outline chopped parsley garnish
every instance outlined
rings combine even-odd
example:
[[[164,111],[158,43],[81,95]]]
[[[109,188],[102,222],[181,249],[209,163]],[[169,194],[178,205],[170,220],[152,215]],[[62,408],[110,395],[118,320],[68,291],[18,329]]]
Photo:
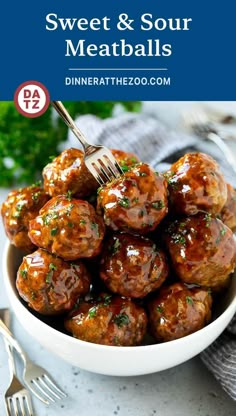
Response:
[[[97,308],[98,307],[94,306],[93,307],[89,309],[88,314],[89,318],[92,318],[96,316]]]
[[[30,186],[30,188],[38,187],[41,186],[42,182],[43,181],[39,180],[37,181]]]
[[[156,309],[158,313],[163,313],[163,309],[159,304]]]
[[[68,227],[73,228],[74,227],[74,223],[70,222],[68,222]]]
[[[157,210],[160,210],[165,207],[165,205],[163,201],[161,200],[157,201],[152,203],[152,207]]]
[[[139,213],[139,216],[142,218],[143,217],[145,213],[144,209],[141,209]]]
[[[53,270],[57,270],[57,268],[55,264],[54,263],[50,263],[49,265],[49,269],[50,271]]]
[[[121,245],[119,239],[116,239],[115,242],[112,247],[112,252],[113,254],[117,253],[117,252],[119,249]]]
[[[124,173],[129,171],[130,169],[130,167],[126,165],[121,165],[121,168]]]
[[[23,279],[27,278],[27,270],[25,269],[21,270],[20,271],[20,275],[23,277],[21,278],[25,278]]]
[[[220,244],[218,243],[220,242],[222,237],[225,235],[226,231],[225,227],[224,229],[223,227],[220,231],[219,235],[216,240],[216,244]]]
[[[46,275],[46,277],[45,282],[49,284],[50,284],[53,276],[53,271],[56,270],[57,270],[57,268],[55,264],[54,263],[50,263],[49,266],[49,271]]]
[[[147,176],[147,173],[145,172],[141,172],[140,171],[139,176],[143,177]]]
[[[85,225],[86,223],[87,222],[83,219],[81,219],[80,222],[80,224]]]
[[[187,304],[193,305],[194,303],[194,302],[191,296],[186,296],[186,300]]]
[[[128,325],[130,321],[130,320],[128,315],[124,313],[119,313],[121,314],[117,314],[114,318],[114,323],[120,328],[125,325]]]
[[[104,306],[108,306],[111,302],[112,298],[112,295],[106,295],[104,298],[103,304]]]
[[[56,219],[59,217],[59,214],[55,212],[50,212],[52,213],[45,214],[42,218],[44,225],[49,225],[51,221],[51,220]]]
[[[211,214],[207,213],[206,215],[205,213],[204,219],[206,222],[206,227],[209,227],[211,223],[211,219],[212,220]]]
[[[31,294],[31,299],[34,300],[35,300],[36,296],[35,292],[32,291]]]
[[[179,244],[177,243],[184,244],[186,243],[186,241],[185,237],[180,234],[173,234],[171,237],[173,243]]]
[[[37,201],[41,193],[41,191],[39,191],[32,194],[32,199],[35,201]]]
[[[73,209],[74,205],[72,202],[66,209],[66,215],[69,216],[70,216],[71,210]]]
[[[66,194],[66,198],[70,201],[72,200],[72,191],[70,190],[68,190]]]
[[[124,196],[122,199],[118,200],[118,204],[123,207],[125,208],[129,208],[130,206],[130,202],[128,198]]]
[[[100,237],[99,228],[98,224],[94,222],[91,222],[91,229],[96,232],[97,237]]]
[[[58,230],[58,228],[56,227],[54,228],[52,228],[50,234],[52,235],[50,236],[55,236],[57,234]]]

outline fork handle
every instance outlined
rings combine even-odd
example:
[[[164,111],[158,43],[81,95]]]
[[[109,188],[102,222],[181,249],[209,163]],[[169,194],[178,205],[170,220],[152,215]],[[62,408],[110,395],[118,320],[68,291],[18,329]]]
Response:
[[[83,134],[77,126],[65,107],[61,101],[52,101],[51,103],[54,108],[58,113],[65,123],[71,130],[81,143],[85,151],[90,145],[86,140]]]
[[[16,369],[14,360],[13,351],[11,346],[7,339],[5,338],[4,340],[5,346],[8,356],[9,368],[12,375],[16,375]]]
[[[27,359],[27,355],[26,354],[22,349],[20,345],[16,339],[13,336],[9,329],[4,323],[1,318],[0,320],[0,332],[4,337],[10,345],[12,347],[18,352],[20,356],[24,363],[26,363]]]

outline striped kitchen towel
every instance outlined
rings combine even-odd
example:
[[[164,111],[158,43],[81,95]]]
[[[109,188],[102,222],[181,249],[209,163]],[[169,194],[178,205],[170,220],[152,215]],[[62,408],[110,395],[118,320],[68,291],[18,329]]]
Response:
[[[177,160],[180,156],[189,151],[202,151],[210,154],[218,161],[225,175],[226,180],[236,187],[236,178],[232,173],[219,150],[214,144],[205,142],[196,137],[167,129],[163,124],[154,117],[148,116],[144,114],[135,114],[125,113],[113,118],[103,120],[91,115],[80,116],[76,121],[83,132],[90,142],[96,144],[103,144],[108,147],[120,149],[136,153],[142,160],[152,165],[155,169],[160,171],[168,169],[171,163]],[[224,333],[208,348],[201,355],[203,362],[219,381],[226,392],[236,401],[236,315],[235,317]],[[68,139],[70,147],[78,147],[78,141],[70,131]],[[68,148],[68,142],[63,145]]]

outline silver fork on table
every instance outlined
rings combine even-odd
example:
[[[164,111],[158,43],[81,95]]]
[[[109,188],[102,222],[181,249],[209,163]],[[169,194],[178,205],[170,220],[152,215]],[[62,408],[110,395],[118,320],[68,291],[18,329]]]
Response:
[[[6,412],[7,416],[33,416],[33,411],[30,393],[22,384],[17,377],[12,348],[6,339],[4,339],[5,346],[8,354],[8,358],[10,374],[10,380],[9,385],[5,393],[4,398]],[[8,326],[10,323],[10,314],[8,309],[0,309],[0,316]]]
[[[28,356],[23,350],[18,342],[13,336],[10,331],[0,318],[0,332],[8,342],[12,348],[14,348],[19,354],[24,363],[23,380],[25,384],[32,393],[45,404],[49,404],[58,400],[60,400],[68,396],[59,388],[59,387],[52,378],[50,374],[43,368],[39,366],[32,362]]]
[[[78,139],[82,145],[84,149],[84,161],[87,168],[101,186],[108,182],[109,182],[123,174],[123,172],[119,164],[109,149],[103,146],[99,145],[92,145],[88,143],[83,134],[76,125],[75,123],[64,106],[61,101],[52,101],[52,105],[67,125]]]
[[[207,115],[203,111],[199,109],[195,109],[190,112],[186,112],[184,115],[184,119],[186,126],[190,127],[195,134],[201,137],[206,140],[209,140],[215,143],[222,152],[229,165],[230,165],[232,169],[236,174],[236,158],[229,146],[225,142],[221,136],[220,132],[214,126],[208,119]]]
[[[16,375],[16,371],[15,367],[13,354],[12,349],[9,343],[5,339],[5,344],[8,354],[9,367],[11,375],[10,383],[6,392],[5,393],[5,404],[6,412],[8,416],[33,416],[33,411],[30,393],[19,380]]]

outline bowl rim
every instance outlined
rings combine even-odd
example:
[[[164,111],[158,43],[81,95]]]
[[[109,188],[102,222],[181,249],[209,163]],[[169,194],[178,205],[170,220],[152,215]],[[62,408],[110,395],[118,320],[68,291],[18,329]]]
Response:
[[[193,340],[198,338],[200,333],[204,336],[209,330],[212,330],[227,319],[228,316],[233,316],[236,311],[236,294],[226,309],[218,317],[201,329],[193,333],[181,338],[167,342],[144,345],[136,346],[110,346],[101,344],[97,344],[81,340],[70,335],[65,334],[47,324],[37,317],[33,315],[33,313],[22,304],[17,294],[16,287],[13,286],[9,277],[8,268],[8,258],[13,245],[7,240],[4,246],[4,249],[2,255],[2,266],[3,278],[9,300],[11,302],[9,294],[13,295],[15,301],[19,307],[21,309],[32,319],[36,319],[39,325],[54,334],[62,340],[67,341],[68,340],[73,344],[92,349],[106,352],[109,350],[118,351],[121,353],[133,353],[137,351],[141,352],[155,349],[162,350],[171,347],[169,346],[181,348],[181,344],[185,344],[189,337]],[[224,325],[221,332],[225,329]]]

